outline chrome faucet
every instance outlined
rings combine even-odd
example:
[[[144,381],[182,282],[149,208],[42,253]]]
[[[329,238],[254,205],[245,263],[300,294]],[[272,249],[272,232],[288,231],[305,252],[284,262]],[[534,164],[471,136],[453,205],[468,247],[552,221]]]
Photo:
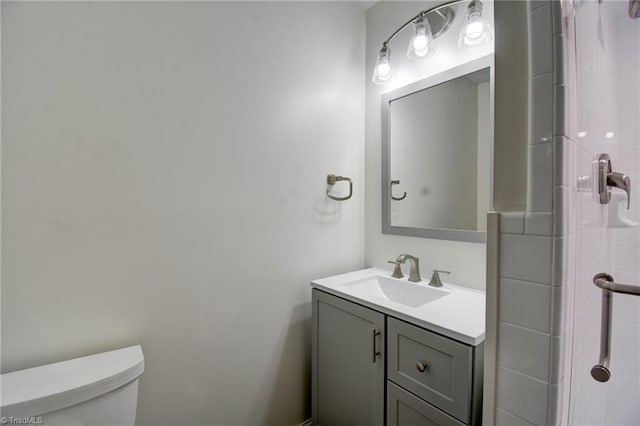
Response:
[[[430,281],[428,284],[429,286],[438,287],[442,287],[443,285],[439,275],[441,273],[450,274],[450,271],[440,270],[435,270],[434,268],[433,273]]]
[[[410,272],[408,280],[412,282],[420,282],[421,280],[419,268],[419,259],[413,256],[406,254],[402,254],[394,261],[389,261],[387,262],[395,265],[394,271],[391,276],[395,278],[401,278],[405,275],[402,274],[401,265],[407,261],[405,260],[410,260]]]

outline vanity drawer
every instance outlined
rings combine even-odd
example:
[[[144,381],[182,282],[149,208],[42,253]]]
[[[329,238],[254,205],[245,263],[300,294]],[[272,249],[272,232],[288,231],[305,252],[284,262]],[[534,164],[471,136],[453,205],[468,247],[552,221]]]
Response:
[[[463,426],[464,424],[396,385],[391,382],[387,382],[387,426]]]
[[[388,378],[423,399],[467,424],[471,422],[473,348],[437,334],[393,318],[388,317],[387,329]]]

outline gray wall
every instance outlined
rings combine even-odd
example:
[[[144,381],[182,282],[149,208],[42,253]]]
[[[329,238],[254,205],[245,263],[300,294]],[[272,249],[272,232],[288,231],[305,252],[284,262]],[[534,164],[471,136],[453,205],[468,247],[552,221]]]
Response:
[[[309,279],[362,268],[364,250],[363,137],[364,105],[364,13],[345,3],[122,3],[2,3],[2,30],[2,372],[10,371],[139,343],[147,356],[140,390],[138,420],[140,425],[211,424],[296,424],[308,417],[310,304]],[[324,194],[326,173],[349,175],[356,181],[354,198],[342,204],[329,201]]]
[[[371,75],[381,43],[400,25],[409,18],[425,8],[428,2],[417,2],[392,1],[377,3],[367,10],[366,65],[364,77],[366,81],[366,120],[365,124],[366,146],[365,156],[366,172],[366,240],[365,265],[389,269],[387,261],[402,253],[410,253],[421,258],[421,270],[428,279],[430,269],[443,269],[452,271],[452,275],[448,276],[446,281],[480,289],[485,289],[485,244],[409,237],[381,234],[381,95],[392,90],[493,52],[493,45],[475,49],[458,49],[457,42],[460,20],[444,35],[437,40],[436,54],[425,61],[413,61],[407,58],[405,53],[411,31],[404,31],[391,42],[392,56],[397,72],[397,81],[384,87],[371,83]],[[488,16],[492,16],[492,3],[484,3]]]

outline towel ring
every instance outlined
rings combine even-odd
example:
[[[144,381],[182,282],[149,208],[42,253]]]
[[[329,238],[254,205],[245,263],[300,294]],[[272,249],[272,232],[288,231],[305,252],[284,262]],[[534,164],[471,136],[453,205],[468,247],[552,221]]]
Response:
[[[391,192],[390,190],[391,198],[394,200],[398,201],[403,200],[405,199],[407,194],[406,191],[405,191],[401,197],[394,197],[393,194],[393,185],[400,184],[400,180],[392,180],[391,183]]]
[[[350,199],[352,196],[353,188],[353,184],[351,178],[341,176],[337,176],[333,174],[329,174],[327,177],[327,185],[329,185],[326,191],[328,197],[333,200],[340,201],[344,201]],[[341,181],[349,181],[349,195],[342,197],[338,197],[331,194],[331,188],[335,183]]]

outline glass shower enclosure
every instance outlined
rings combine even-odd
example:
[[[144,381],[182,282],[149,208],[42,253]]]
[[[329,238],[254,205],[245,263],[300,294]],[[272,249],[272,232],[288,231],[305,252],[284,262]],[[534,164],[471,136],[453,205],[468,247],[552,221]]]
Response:
[[[599,284],[606,284],[606,280],[640,286],[640,149],[640,20],[632,17],[637,3],[624,0],[577,0],[572,3],[573,13],[570,18],[568,37],[575,36],[569,66],[575,94],[570,92],[574,109],[576,151],[574,157],[576,185],[570,220],[575,221],[575,247],[568,262],[575,278],[568,315],[572,324],[572,348],[570,358],[570,385],[567,415],[569,425],[640,425],[640,296],[621,292],[604,291],[594,284],[594,275],[602,273],[609,274]],[[619,188],[599,187],[598,173],[608,175],[618,172]],[[625,182],[622,176],[626,176],[631,191],[625,191]]]

